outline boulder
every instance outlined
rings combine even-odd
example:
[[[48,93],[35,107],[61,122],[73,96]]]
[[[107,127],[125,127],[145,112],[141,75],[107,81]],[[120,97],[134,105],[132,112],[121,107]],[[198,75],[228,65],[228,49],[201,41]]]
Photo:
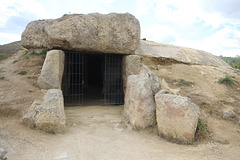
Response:
[[[158,130],[160,135],[171,141],[174,141],[179,143],[190,144],[193,142],[200,114],[200,110],[198,106],[192,102],[191,102],[189,98],[175,95],[158,93],[155,95],[156,109],[156,113]]]
[[[124,113],[126,117],[134,129],[143,129],[150,126],[155,124],[156,122],[156,110],[154,98],[155,93],[159,90],[160,87],[159,82],[160,84],[158,77],[153,73],[140,73],[142,74],[135,75],[131,75],[128,77],[127,84],[126,92],[125,96]]]
[[[30,108],[29,107],[28,113],[27,115],[23,117],[23,123],[27,126],[48,132],[49,133],[63,133],[65,130],[66,119],[64,109],[64,105],[62,91],[58,89],[49,89],[44,97],[44,101],[42,103],[38,101],[34,101]]]
[[[181,47],[172,45],[161,44],[159,43],[141,40],[137,50],[135,52],[136,55],[161,58],[171,59],[182,63],[193,64],[207,65],[214,66],[221,66],[232,67],[220,58],[213,55],[207,52],[200,50],[199,50],[188,48]]]
[[[235,118],[235,112],[232,110],[227,110],[223,112],[223,119],[228,119]]]
[[[127,54],[133,54],[135,50],[136,50],[140,40],[140,25],[138,20],[132,15],[128,13],[122,14],[113,13],[107,14],[92,13],[84,15],[82,14],[70,16],[70,15],[58,19],[50,20],[41,20],[30,22],[27,26],[25,30],[22,35],[22,43],[23,47],[30,49],[39,48],[46,48],[50,49],[55,48],[61,48],[67,50],[72,50],[88,52],[112,53]]]
[[[63,51],[59,50],[52,50],[48,52],[47,53],[42,69],[40,76],[37,82],[39,87],[42,89],[61,89],[62,79],[63,74],[64,70],[64,65],[65,55]]]

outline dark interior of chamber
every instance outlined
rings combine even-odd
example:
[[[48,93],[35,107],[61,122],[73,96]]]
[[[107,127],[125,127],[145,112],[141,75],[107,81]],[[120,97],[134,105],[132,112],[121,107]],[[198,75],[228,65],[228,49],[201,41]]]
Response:
[[[86,63],[84,65],[85,71],[84,69],[85,76],[84,81],[85,81],[83,90],[84,94],[84,100],[85,104],[92,104],[96,103],[98,104],[102,104],[104,99],[103,89],[104,81],[103,83],[104,75],[104,56],[99,54],[93,54],[89,55],[86,55],[85,58],[84,57]]]
[[[122,76],[122,55],[110,54],[86,53],[79,52],[65,51],[65,55],[64,72],[62,80],[62,88],[64,99],[65,106],[80,105],[101,105],[105,104],[110,105],[115,104],[113,105],[123,104],[124,94],[123,95]]]

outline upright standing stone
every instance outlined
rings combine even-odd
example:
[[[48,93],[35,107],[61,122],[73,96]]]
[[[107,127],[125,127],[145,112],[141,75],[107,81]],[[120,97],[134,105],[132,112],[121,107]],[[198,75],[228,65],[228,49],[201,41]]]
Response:
[[[128,76],[132,75],[136,75],[140,73],[141,67],[140,60],[140,56],[136,55],[128,55],[123,57],[123,67],[122,71],[123,70],[122,74],[123,78],[123,87],[125,93],[126,89],[126,88]]]
[[[156,109],[155,105],[154,96],[155,92],[153,91],[153,87],[155,90],[157,85],[158,87],[158,91],[160,87],[159,84],[159,78],[157,82],[154,78],[151,77],[155,76],[154,73],[140,73],[142,74],[134,75],[130,75],[128,78],[126,92],[125,97],[124,112],[126,117],[129,121],[135,130],[136,129],[143,129],[150,126],[155,124],[156,122]],[[158,85],[156,84],[154,83],[158,83]]]
[[[43,65],[40,76],[38,80],[38,84],[41,89],[61,89],[62,79],[64,69],[64,65],[65,55],[63,51],[59,50],[52,50],[48,52],[47,53],[46,58]]]
[[[175,95],[165,94],[161,94],[160,92],[155,95],[156,109],[156,113],[158,130],[160,135],[168,139],[169,140],[187,144],[193,142],[200,114],[200,110],[198,106],[192,102],[186,97],[183,97]]]
[[[23,123],[27,126],[48,132],[49,133],[63,133],[65,130],[66,118],[64,110],[64,103],[63,98],[62,91],[58,89],[49,89],[44,97],[44,101],[42,103],[40,102],[34,101],[28,111],[28,114],[23,117]]]

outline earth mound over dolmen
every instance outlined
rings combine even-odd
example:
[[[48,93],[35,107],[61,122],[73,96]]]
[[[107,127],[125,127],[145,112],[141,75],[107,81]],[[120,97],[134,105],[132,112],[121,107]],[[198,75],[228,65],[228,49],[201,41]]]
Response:
[[[60,133],[65,131],[66,119],[64,111],[64,105],[61,87],[64,57],[64,50],[70,50],[89,53],[94,52],[102,54],[123,54],[123,78],[125,97],[124,114],[131,125],[137,130],[142,129],[157,124],[159,135],[170,140],[186,144],[190,144],[194,141],[198,120],[200,115],[200,111],[199,107],[187,98],[176,95],[166,94],[161,88],[161,81],[156,74],[150,71],[147,66],[141,64],[140,59],[145,56],[152,57],[160,57],[174,60],[182,63],[221,66],[229,66],[218,58],[208,53],[192,49],[161,44],[145,41],[140,41],[140,23],[134,16],[128,13],[122,14],[113,13],[107,14],[92,13],[84,15],[80,14],[67,15],[57,19],[41,20],[30,22],[26,28],[22,35],[22,46],[30,50],[46,49],[50,50],[47,54],[38,82],[39,88],[48,90],[42,102],[34,101],[27,114],[23,119],[24,124],[32,128],[36,128],[51,133]]]

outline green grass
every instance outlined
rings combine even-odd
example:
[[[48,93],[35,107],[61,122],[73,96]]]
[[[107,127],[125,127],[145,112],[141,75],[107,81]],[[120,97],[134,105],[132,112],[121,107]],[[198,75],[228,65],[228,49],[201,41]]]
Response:
[[[172,80],[174,81],[172,82],[178,86],[192,86],[194,83],[190,81],[187,81],[183,79],[180,79],[176,80]]]
[[[30,53],[33,55],[42,56],[43,59],[45,59],[46,55],[48,50],[44,49],[40,52],[36,52],[34,51]]]
[[[198,123],[197,128],[200,130],[198,131],[204,132],[205,128],[205,126],[202,120],[200,119],[198,119]]]
[[[28,54],[28,50],[24,50],[23,52],[24,54]]]
[[[218,83],[223,84],[231,85],[234,84],[234,80],[232,78],[234,77],[227,75],[224,77],[219,79],[218,82]]]
[[[6,59],[8,56],[4,54],[0,54],[0,61]]]
[[[18,62],[18,60],[15,60],[11,63],[15,64],[14,63]]]
[[[203,120],[199,118],[198,121],[197,127],[195,135],[196,135],[195,138],[197,141],[200,141],[204,139],[208,136],[208,131],[207,127],[203,121]]]
[[[27,71],[22,71],[17,74],[23,75],[26,75],[27,73]]]
[[[27,55],[23,57],[26,59],[29,59],[29,56]]]
[[[0,80],[2,80],[6,77],[0,75]]]
[[[46,55],[47,51],[48,50],[44,49],[40,52],[38,52],[32,51],[31,54],[35,55],[39,55],[37,56],[42,55]]]

